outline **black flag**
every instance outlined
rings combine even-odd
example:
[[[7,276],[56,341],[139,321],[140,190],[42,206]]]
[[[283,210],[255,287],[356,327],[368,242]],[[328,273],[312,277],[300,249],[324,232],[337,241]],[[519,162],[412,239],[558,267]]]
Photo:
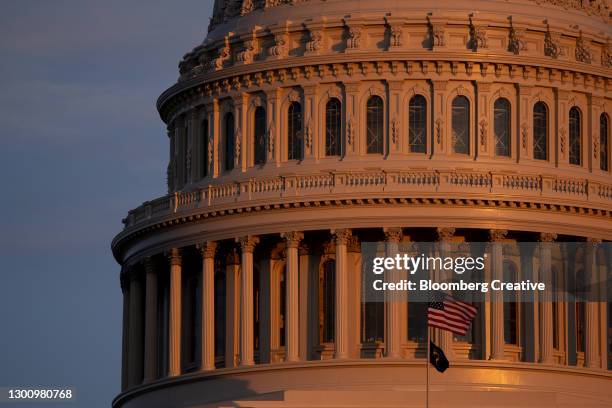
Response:
[[[449,362],[444,353],[442,349],[437,346],[430,340],[430,353],[429,358],[430,362],[436,369],[438,372],[443,373],[449,366]]]

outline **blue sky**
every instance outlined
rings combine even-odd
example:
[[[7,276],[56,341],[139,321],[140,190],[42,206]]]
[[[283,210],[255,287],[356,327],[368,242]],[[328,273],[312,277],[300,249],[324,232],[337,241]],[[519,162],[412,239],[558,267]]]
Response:
[[[0,181],[3,187],[0,197],[0,322],[0,386],[75,386],[78,400],[68,406],[93,408],[109,407],[120,386],[121,294],[118,278],[119,269],[110,252],[110,240],[122,227],[120,221],[130,208],[165,193],[165,170],[168,156],[165,129],[155,110],[155,98],[177,79],[177,64],[182,55],[204,39],[213,0],[160,1],[156,0],[3,0],[0,16]]]

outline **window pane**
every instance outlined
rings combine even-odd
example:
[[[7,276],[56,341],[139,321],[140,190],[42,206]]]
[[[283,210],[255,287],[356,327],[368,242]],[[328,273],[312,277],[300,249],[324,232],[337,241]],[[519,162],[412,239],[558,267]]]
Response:
[[[426,153],[426,100],[424,96],[420,95],[416,95],[410,100],[409,107],[409,146],[410,152],[419,153]]]
[[[534,142],[533,149],[534,159],[541,160],[548,160],[548,139],[548,114],[546,105],[540,101],[534,105],[533,112],[533,132]]]
[[[452,109],[452,140],[453,148],[455,153],[466,154],[470,154],[470,124],[469,126],[470,111],[469,100],[463,96],[458,96],[453,100]]]
[[[261,165],[265,164],[266,160],[266,110],[262,107],[257,107],[254,114],[254,138],[255,152],[254,159],[255,165]]]
[[[301,104],[297,102],[293,102],[289,107],[288,112],[288,160],[302,160],[302,115]]]
[[[235,146],[234,123],[234,115],[231,113],[227,113],[225,116],[225,168],[228,171],[234,169],[234,152]]]
[[[508,100],[504,98],[500,98],[495,101],[494,108],[494,122],[495,144],[495,154],[498,156],[510,156],[510,104]]]
[[[608,116],[603,112],[600,117],[600,169],[604,171],[608,171],[609,167],[609,151],[608,120]]]
[[[570,164],[581,165],[581,117],[580,112],[577,107],[573,107],[570,111],[569,116],[569,160]]]
[[[375,153],[382,154],[384,145],[383,136],[384,138],[384,113],[383,102],[381,98],[377,96],[372,96],[367,103],[367,153]]]
[[[337,156],[341,155],[341,104],[339,100],[335,98],[329,100],[326,106],[326,156]]]
[[[202,178],[207,177],[209,163],[208,150],[209,137],[208,130],[208,120],[204,119],[201,124],[201,142],[200,144],[201,148],[200,152],[201,162],[201,166],[202,166],[200,174]]]

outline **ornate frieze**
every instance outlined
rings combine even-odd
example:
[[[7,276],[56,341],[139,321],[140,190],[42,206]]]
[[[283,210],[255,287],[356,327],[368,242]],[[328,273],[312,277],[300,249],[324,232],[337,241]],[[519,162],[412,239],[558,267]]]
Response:
[[[576,60],[584,63],[589,64],[592,62],[592,50],[587,44],[583,37],[582,30],[576,40],[575,52],[575,56]]]

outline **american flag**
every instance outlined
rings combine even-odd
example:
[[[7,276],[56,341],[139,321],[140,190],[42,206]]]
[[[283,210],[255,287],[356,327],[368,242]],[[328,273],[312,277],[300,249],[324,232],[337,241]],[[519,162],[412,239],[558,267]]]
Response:
[[[437,292],[433,294],[428,306],[428,325],[452,332],[459,335],[465,335],[472,319],[476,316],[477,308],[467,303],[455,299],[449,295]]]

